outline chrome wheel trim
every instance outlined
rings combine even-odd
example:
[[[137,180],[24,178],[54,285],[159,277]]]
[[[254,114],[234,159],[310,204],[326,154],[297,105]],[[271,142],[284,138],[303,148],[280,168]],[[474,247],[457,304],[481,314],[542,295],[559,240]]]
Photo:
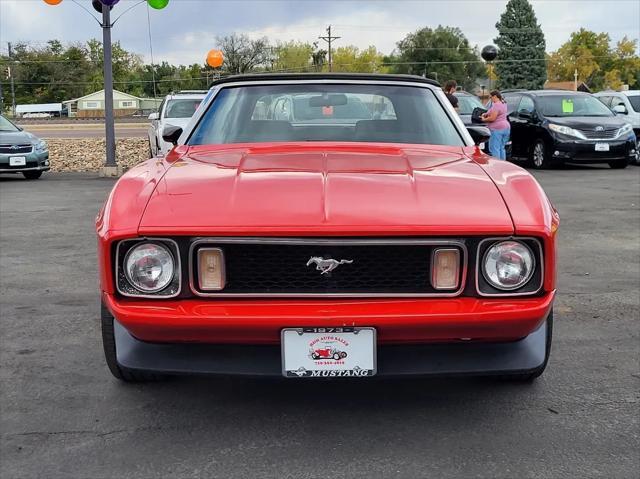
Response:
[[[536,143],[534,147],[533,156],[533,160],[534,164],[536,167],[540,167],[543,165],[544,161],[544,146],[540,143]]]
[[[637,139],[636,144],[636,161],[635,159],[636,164],[640,165],[640,139]]]

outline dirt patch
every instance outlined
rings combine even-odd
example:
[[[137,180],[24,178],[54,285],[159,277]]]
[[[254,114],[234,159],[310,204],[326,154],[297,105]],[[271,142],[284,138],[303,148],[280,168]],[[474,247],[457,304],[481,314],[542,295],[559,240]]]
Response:
[[[86,138],[88,139],[48,139],[51,165],[52,171],[98,171],[104,164],[106,155],[105,150],[105,139]],[[148,142],[147,138],[124,138],[116,140],[116,156],[118,164],[126,170],[149,158]]]

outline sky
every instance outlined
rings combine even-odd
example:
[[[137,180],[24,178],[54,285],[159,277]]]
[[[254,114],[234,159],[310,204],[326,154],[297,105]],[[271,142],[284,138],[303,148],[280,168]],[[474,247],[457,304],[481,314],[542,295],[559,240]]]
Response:
[[[342,37],[335,42],[335,46],[354,45],[363,49],[374,44],[382,54],[391,53],[397,42],[409,33],[425,26],[435,27],[440,24],[459,27],[473,45],[483,46],[492,43],[497,33],[495,25],[508,0],[323,0],[171,0],[166,9],[158,11],[147,8],[145,3],[135,6],[138,0],[122,0],[113,10],[113,19],[133,6],[113,27],[113,41],[119,40],[124,48],[139,54],[149,63],[151,54],[147,17],[149,10],[154,61],[167,61],[176,64],[203,63],[207,52],[217,46],[216,37],[234,33],[245,33],[252,37],[266,36],[272,41],[298,40],[312,42],[325,33],[326,26],[332,24],[332,35]],[[90,0],[64,0],[57,6],[49,6],[42,0],[0,0],[0,52],[7,53],[7,42],[27,41],[37,47],[50,39],[58,39],[65,43],[101,38],[101,29],[76,2],[93,11]],[[640,38],[640,0],[531,0],[546,37],[548,51],[554,51],[569,38],[570,33],[582,27],[599,32],[608,32],[614,42],[625,36],[636,39]]]

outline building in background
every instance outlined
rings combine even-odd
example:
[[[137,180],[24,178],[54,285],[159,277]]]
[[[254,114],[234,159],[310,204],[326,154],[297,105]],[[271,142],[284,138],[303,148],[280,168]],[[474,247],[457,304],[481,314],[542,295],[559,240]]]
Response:
[[[16,116],[23,118],[48,118],[56,116],[61,116],[63,113],[63,103],[51,103],[47,104],[38,104],[16,105]]]
[[[100,118],[104,117],[105,103],[105,96],[104,89],[76,99],[64,101],[63,104],[67,105],[69,117],[86,118]],[[113,91],[114,99],[114,116],[119,117],[132,116],[141,110],[141,98],[115,90]]]

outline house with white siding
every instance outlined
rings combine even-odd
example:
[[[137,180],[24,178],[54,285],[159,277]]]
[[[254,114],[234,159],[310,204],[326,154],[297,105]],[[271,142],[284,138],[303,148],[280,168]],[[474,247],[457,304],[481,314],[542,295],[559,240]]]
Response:
[[[104,117],[105,103],[105,90],[101,90],[76,99],[63,102],[68,107],[69,117],[88,118]],[[116,90],[113,91],[114,101],[114,117],[134,115],[141,107],[141,99],[135,96]]]

